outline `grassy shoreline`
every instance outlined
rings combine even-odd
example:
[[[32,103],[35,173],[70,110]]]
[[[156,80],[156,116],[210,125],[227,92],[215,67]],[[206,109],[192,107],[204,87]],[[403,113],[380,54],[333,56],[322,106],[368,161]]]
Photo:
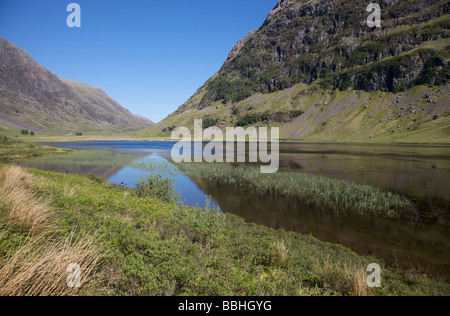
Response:
[[[367,264],[377,262],[384,266],[380,260],[357,255],[344,247],[323,242],[312,237],[247,223],[236,216],[164,202],[160,199],[149,197],[139,197],[134,191],[99,180],[77,175],[70,175],[27,169],[18,169],[27,175],[15,179],[17,186],[27,186],[29,196],[46,205],[46,226],[51,227],[46,234],[55,249],[79,249],[78,245],[83,241],[89,245],[90,252],[81,257],[95,260],[82,261],[80,265],[88,267],[89,275],[80,289],[62,293],[54,292],[55,295],[232,295],[242,296],[291,295],[447,295],[449,287],[447,283],[410,271],[402,271],[384,267],[382,271],[383,283],[380,289],[368,289],[365,284]],[[0,231],[0,262],[18,262],[12,260],[26,241],[35,238],[26,225],[19,229],[6,223],[10,216],[4,203],[0,201],[1,216]],[[15,286],[24,294],[46,294],[29,290],[38,287],[35,283],[19,283]],[[50,262],[44,260],[41,266],[31,271],[35,281],[39,278]],[[63,289],[67,273],[59,268],[64,277],[57,278],[57,288]],[[18,168],[0,164],[0,168],[4,174],[11,168]],[[38,255],[48,242],[29,254]],[[1,186],[1,196],[6,196],[5,186]],[[103,256],[89,256],[93,252]]]
[[[76,143],[83,142],[106,141],[171,141],[170,137],[165,138],[163,137],[157,137],[153,138],[147,137],[141,137],[130,135],[111,135],[89,134],[84,135],[80,136],[70,135],[71,136],[48,133],[38,133],[34,136],[18,136],[19,132],[8,132],[8,133],[0,131],[0,135],[6,136],[12,140],[19,141],[25,143],[33,143],[37,144],[48,143],[61,143],[65,142]]]
[[[3,136],[0,136],[0,163],[11,162],[11,161],[44,156],[65,154],[73,151],[74,150],[65,149],[37,144],[33,143],[23,142],[19,140]]]
[[[179,142],[168,136],[163,136],[147,137],[130,134],[120,135],[105,135],[89,134],[81,136],[70,136],[54,134],[37,133],[35,136],[18,136],[19,132],[4,132],[0,131],[0,137],[3,135],[9,137],[10,139],[25,143],[32,143],[36,144],[49,143],[72,142],[74,143],[83,142],[108,141],[148,141],[171,142]],[[422,145],[439,146],[450,146],[450,141],[425,141],[423,142],[415,140],[410,141],[386,139],[387,140],[375,139],[347,140],[322,140],[303,138],[294,139],[286,138],[281,138],[279,142],[284,143],[327,144],[366,144],[370,145],[377,144]]]

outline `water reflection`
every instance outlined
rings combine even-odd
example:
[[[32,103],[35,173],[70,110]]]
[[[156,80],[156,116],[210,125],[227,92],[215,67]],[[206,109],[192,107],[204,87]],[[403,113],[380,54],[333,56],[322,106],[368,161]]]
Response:
[[[303,149],[301,153],[293,147],[293,153],[283,152],[280,158],[282,164],[293,164],[302,166],[304,172],[315,173],[341,179],[350,180],[362,184],[368,184],[394,191],[406,195],[422,199],[430,197],[450,204],[450,195],[447,187],[450,176],[450,153],[447,147],[441,148],[436,152],[437,148],[417,148],[417,153],[411,153],[411,149],[405,149],[390,153],[367,154],[369,152],[353,151],[342,151],[338,153],[326,150],[317,153],[316,148]]]
[[[221,208],[250,222],[297,232],[305,234],[311,234],[318,239],[343,245],[362,255],[371,255],[377,258],[383,258],[386,263],[408,269],[420,269],[425,272],[450,277],[449,260],[449,228],[439,225],[430,225],[422,222],[412,221],[396,221],[379,218],[340,214],[332,211],[313,208],[306,206],[298,199],[273,198],[256,194],[242,194],[241,190],[228,186],[219,186],[197,179],[196,182],[204,192],[214,197]]]
[[[154,150],[148,150],[148,147],[138,148],[135,146],[127,147],[122,143],[117,144],[117,148],[108,143],[107,146],[88,146],[93,144],[77,143],[72,144],[63,144],[64,148],[73,149],[84,149],[84,151],[72,153],[65,155],[30,159],[16,162],[19,166],[34,168],[46,171],[53,171],[63,173],[88,175],[89,174],[94,174],[105,179],[109,182],[115,184],[134,188],[138,179],[156,173],[160,174],[164,177],[174,178],[174,188],[180,195],[180,201],[188,205],[203,208],[208,206],[214,209],[219,209],[218,205],[208,196],[188,177],[177,171],[177,168],[167,163],[167,151],[161,150],[165,147],[155,146]],[[143,162],[147,162],[151,165],[156,166],[151,171],[139,167],[143,165]],[[169,170],[170,165],[174,170]],[[93,152],[92,149],[98,149]]]

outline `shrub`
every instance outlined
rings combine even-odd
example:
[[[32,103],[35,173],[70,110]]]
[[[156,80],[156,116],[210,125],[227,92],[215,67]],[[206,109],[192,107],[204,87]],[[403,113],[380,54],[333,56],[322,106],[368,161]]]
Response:
[[[292,111],[292,116],[295,118],[300,116],[304,114],[304,111],[300,110],[296,110],[298,111]]]
[[[174,185],[174,179],[164,178],[158,174],[139,178],[136,184],[136,189],[135,187],[136,194],[140,197],[152,197],[160,199],[168,203],[172,203],[178,201],[179,195],[175,192]]]
[[[265,113],[247,114],[239,119],[237,123],[236,124],[237,126],[242,127],[254,124],[258,122],[265,122],[270,120],[270,114],[267,112]]]
[[[210,127],[211,127],[215,126],[218,122],[218,119],[214,119],[210,117],[207,117],[203,119],[203,128],[206,129]]]
[[[98,183],[105,183],[106,181],[105,179],[96,175],[92,173],[87,175],[87,178]]]
[[[9,138],[6,136],[0,136],[0,144],[8,144],[9,142]]]

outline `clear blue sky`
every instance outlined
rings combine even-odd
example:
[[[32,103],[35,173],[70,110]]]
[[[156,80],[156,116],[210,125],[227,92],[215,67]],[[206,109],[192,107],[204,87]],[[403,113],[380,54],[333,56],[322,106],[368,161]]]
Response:
[[[276,5],[277,0],[116,0],[0,0],[0,35],[28,52],[39,63],[57,75],[65,78],[103,88],[109,95],[134,113],[142,115],[158,122],[174,111],[190,97],[208,79],[219,70],[232,46],[250,31],[261,26],[270,11]],[[67,5],[74,2],[81,6],[82,28],[67,28],[66,19],[70,13],[66,12]]]

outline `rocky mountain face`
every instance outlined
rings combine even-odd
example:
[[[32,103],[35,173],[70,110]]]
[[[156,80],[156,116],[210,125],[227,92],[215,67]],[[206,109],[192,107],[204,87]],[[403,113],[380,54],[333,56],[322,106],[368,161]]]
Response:
[[[378,1],[382,10],[382,28],[372,28],[367,25],[367,0],[324,0],[320,1],[292,0],[280,0],[265,22],[263,26],[246,40],[245,44],[233,60],[225,64],[217,76],[208,83],[209,89],[202,101],[202,106],[207,106],[212,102],[219,100],[230,101],[241,101],[256,92],[268,93],[289,88],[298,83],[310,84],[320,79],[323,88],[397,92],[424,83],[442,84],[446,82],[449,69],[446,42],[436,43],[441,49],[435,46],[429,47],[427,43],[443,41],[448,38],[449,21],[448,16],[450,5],[448,1],[430,0],[400,1],[390,0]]]
[[[108,96],[103,90],[79,83],[60,78],[37,63],[28,53],[0,37],[0,128],[25,128],[37,131],[52,131],[66,133],[80,131],[110,132],[135,131],[151,126],[153,123],[148,119],[134,115]]]
[[[239,41],[234,45],[225,62],[226,63],[230,62],[232,60],[239,54],[241,50],[247,42],[254,34],[257,31],[255,30],[247,34],[244,38]]]
[[[333,118],[328,116],[320,119],[308,108],[316,97],[323,96],[322,112],[331,113],[335,116],[347,114],[359,108],[367,101],[362,97],[378,93],[386,97],[385,104],[379,104],[379,110],[389,114],[384,119],[397,116],[396,110],[389,107],[390,104],[399,104],[393,96],[399,94],[407,95],[409,104],[401,104],[403,108],[418,107],[422,110],[422,95],[439,90],[432,102],[427,103],[423,112],[434,117],[447,117],[448,109],[445,102],[448,97],[448,89],[439,89],[447,86],[450,78],[450,48],[449,31],[450,27],[449,2],[441,0],[380,0],[382,28],[368,27],[367,20],[370,14],[367,10],[370,0],[280,0],[261,27],[236,44],[219,72],[206,82],[193,96],[172,115],[146,132],[150,135],[167,133],[175,126],[182,124],[190,125],[188,119],[205,117],[220,126],[254,124],[280,124],[285,127],[283,137],[303,137],[313,134],[329,123],[321,125]],[[360,96],[354,101],[352,97],[342,104],[333,99],[333,95],[353,95]],[[385,133],[392,133],[391,125],[387,124],[378,131],[386,128]],[[307,129],[297,126],[300,121],[309,125]],[[343,112],[342,107],[353,110]],[[340,107],[341,113],[332,107]],[[353,127],[358,130],[360,122]],[[370,115],[373,119],[379,112]]]

